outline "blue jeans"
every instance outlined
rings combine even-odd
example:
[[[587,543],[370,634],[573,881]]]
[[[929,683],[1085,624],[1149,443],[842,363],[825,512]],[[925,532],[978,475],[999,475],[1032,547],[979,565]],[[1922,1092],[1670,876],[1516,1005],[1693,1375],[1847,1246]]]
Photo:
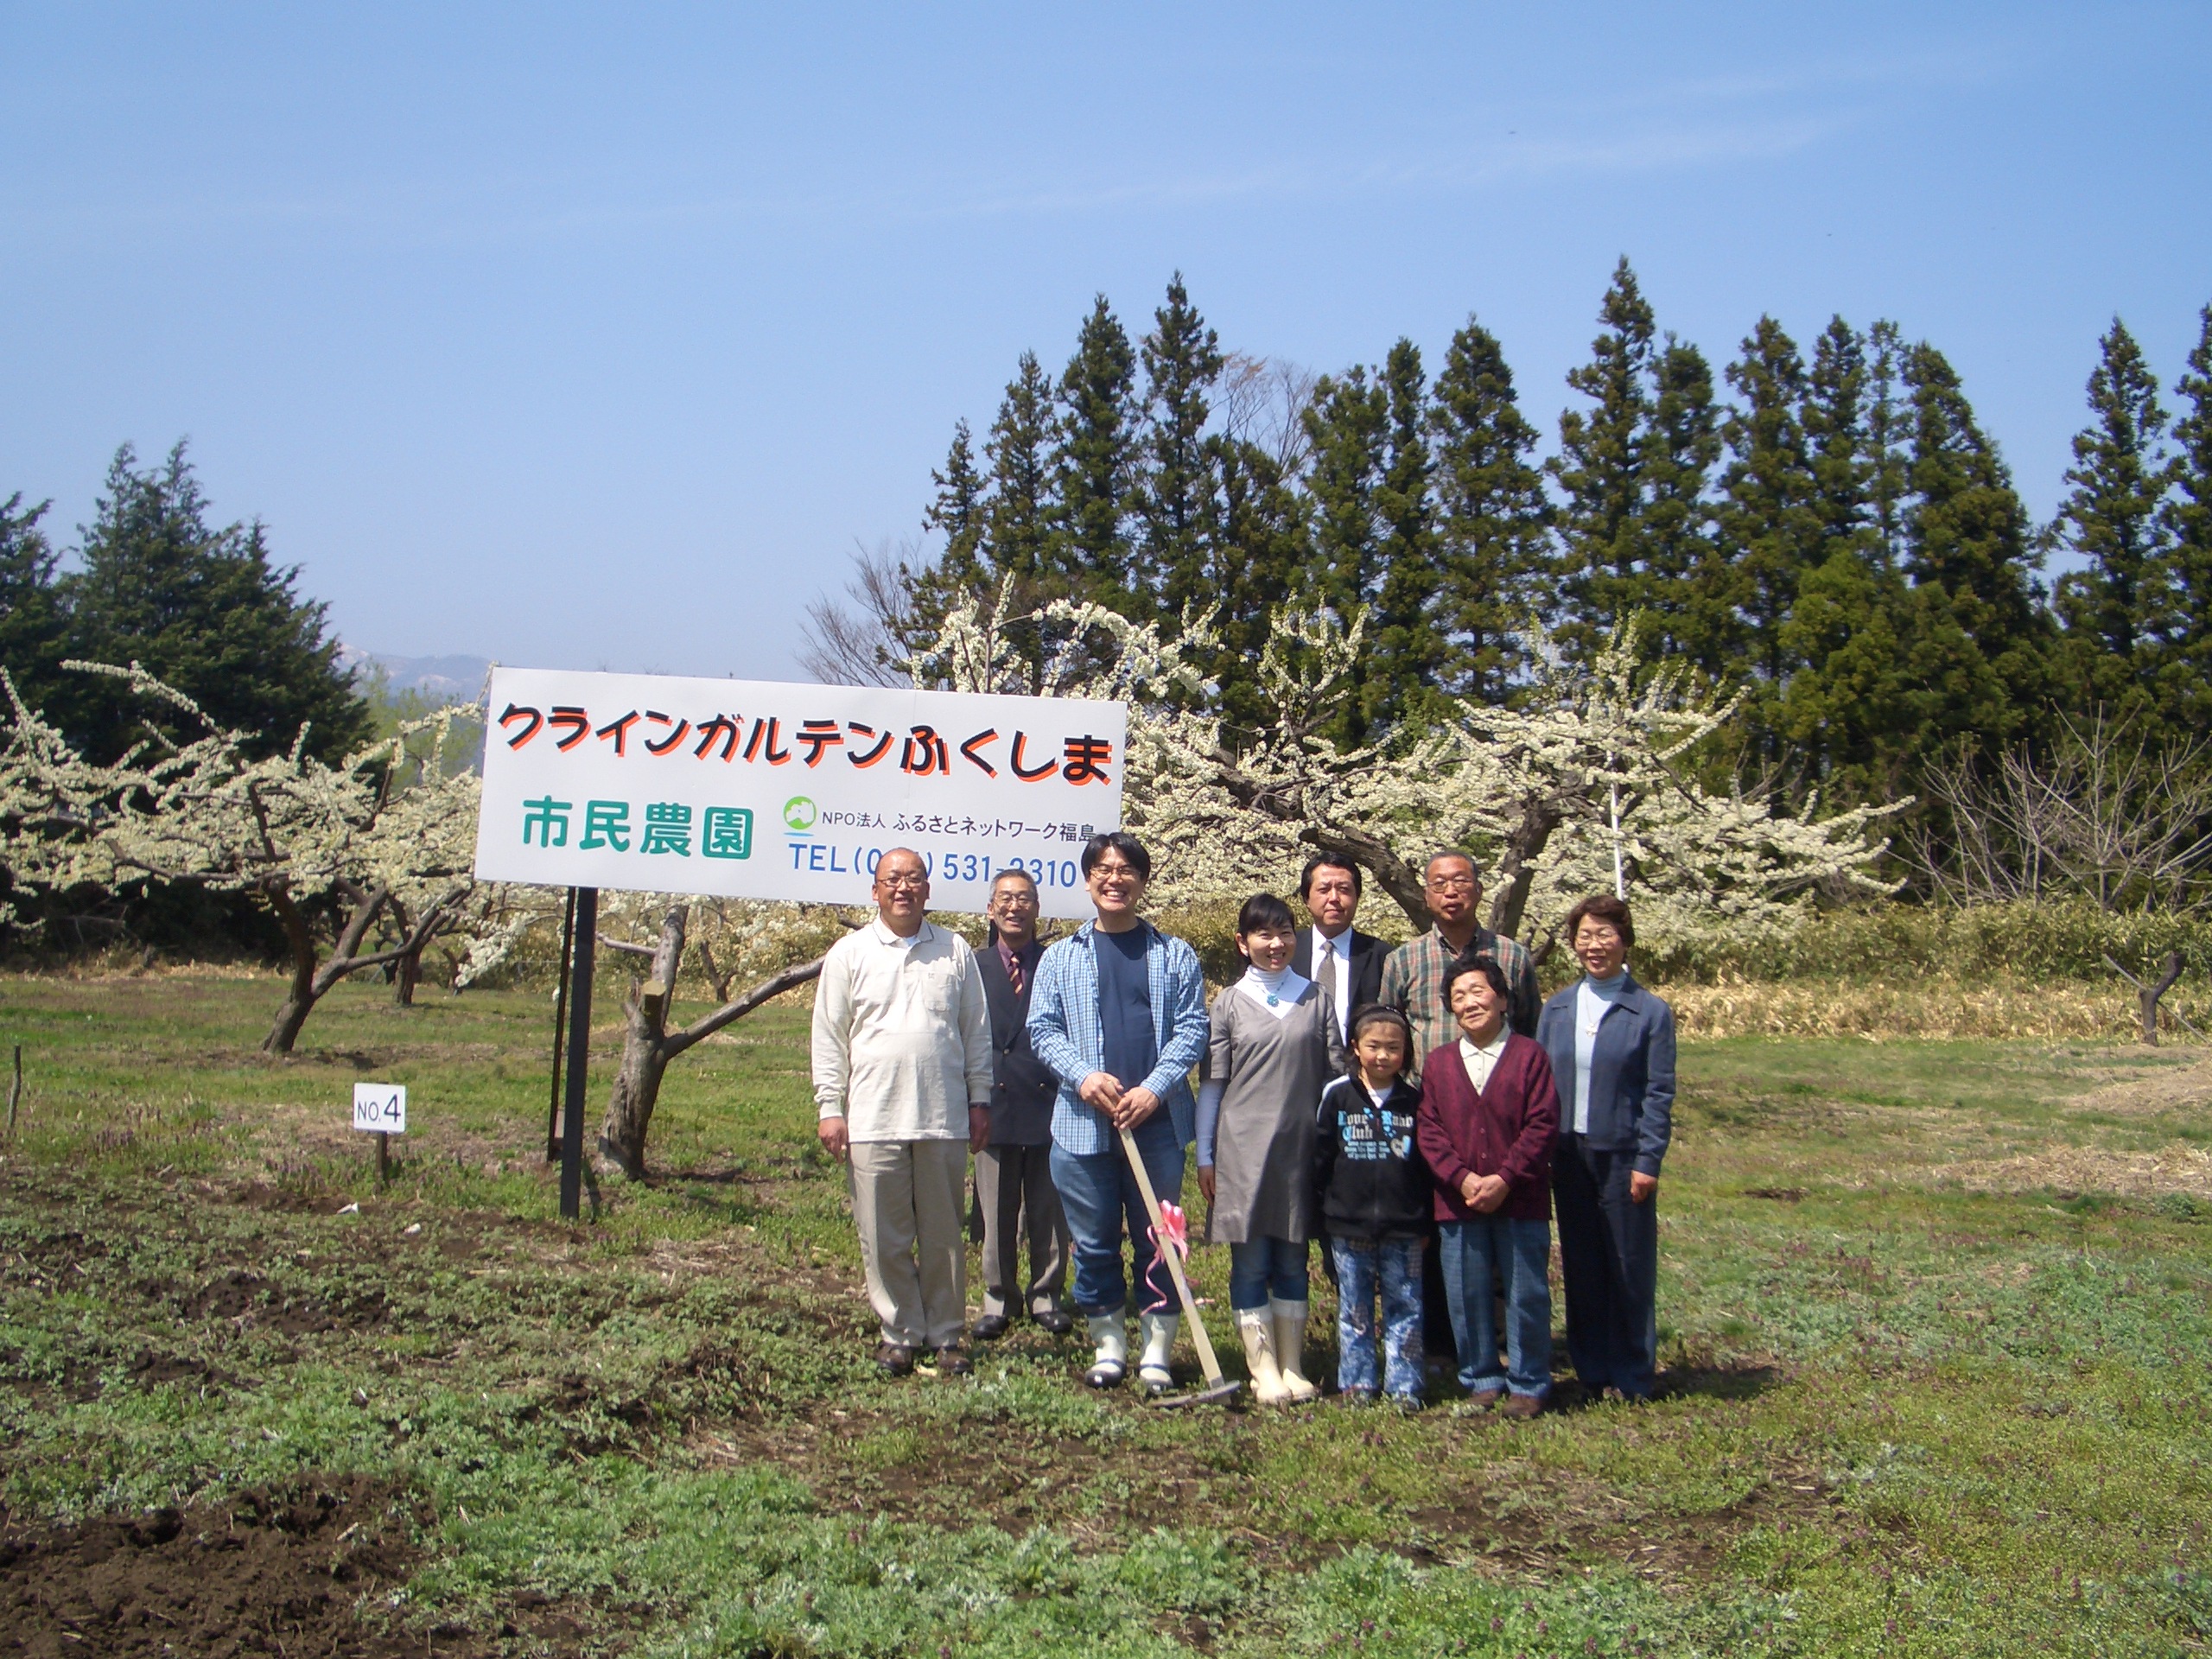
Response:
[[[1050,1168],[1071,1234],[1075,1270],[1071,1300],[1086,1318],[1121,1312],[1128,1300],[1122,1254],[1124,1221],[1131,1243],[1140,1313],[1177,1309],[1180,1304],[1166,1267],[1157,1262],[1147,1210],[1117,1136],[1108,1152],[1088,1155],[1073,1154],[1055,1142],[1050,1152]],[[1180,1203],[1185,1152],[1164,1106],[1133,1133],[1156,1195],[1162,1203]]]
[[[1461,1385],[1477,1392],[1508,1387],[1514,1395],[1542,1396],[1550,1386],[1551,1358],[1550,1307],[1547,1273],[1550,1238],[1549,1220],[1480,1217],[1471,1220],[1440,1223],[1441,1263],[1460,1367]],[[1501,1370],[1493,1315],[1494,1274],[1503,1277],[1507,1310],[1507,1363]]]
[[[1355,1241],[1332,1237],[1331,1244],[1338,1284],[1339,1389],[1375,1391],[1378,1385],[1376,1304],[1379,1290],[1386,1361],[1382,1384],[1395,1399],[1418,1399],[1423,1389],[1423,1368],[1421,1274],[1425,1239]]]
[[[1309,1284],[1307,1243],[1266,1236],[1249,1242],[1230,1243],[1230,1299],[1232,1310],[1245,1311],[1267,1306],[1271,1299],[1300,1303],[1307,1300]]]

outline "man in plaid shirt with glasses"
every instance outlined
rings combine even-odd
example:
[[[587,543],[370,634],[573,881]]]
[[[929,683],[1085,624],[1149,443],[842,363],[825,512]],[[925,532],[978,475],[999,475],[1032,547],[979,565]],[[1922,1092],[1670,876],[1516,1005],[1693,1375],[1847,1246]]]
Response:
[[[1417,1071],[1431,1051],[1456,1040],[1457,1028],[1442,987],[1446,969],[1462,956],[1489,955],[1498,962],[1509,982],[1508,1026],[1523,1036],[1534,1037],[1541,1005],[1532,954],[1516,941],[1482,926],[1478,916],[1484,889],[1470,855],[1449,849],[1431,855],[1425,870],[1425,899],[1433,926],[1395,950],[1384,964],[1380,1001],[1405,1013],[1413,1027],[1415,1047],[1411,1066]]]

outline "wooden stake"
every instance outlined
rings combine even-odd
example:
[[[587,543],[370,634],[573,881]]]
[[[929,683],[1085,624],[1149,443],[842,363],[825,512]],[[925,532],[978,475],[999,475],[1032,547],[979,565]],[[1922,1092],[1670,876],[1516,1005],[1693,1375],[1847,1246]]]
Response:
[[[390,1136],[387,1132],[378,1131],[376,1135],[377,1147],[377,1184],[380,1192],[389,1185],[389,1148]]]
[[[17,1111],[23,1088],[23,1072],[21,1044],[14,1045],[13,1056],[13,1075],[9,1097],[7,1130],[8,1136],[11,1141],[16,1129]]]

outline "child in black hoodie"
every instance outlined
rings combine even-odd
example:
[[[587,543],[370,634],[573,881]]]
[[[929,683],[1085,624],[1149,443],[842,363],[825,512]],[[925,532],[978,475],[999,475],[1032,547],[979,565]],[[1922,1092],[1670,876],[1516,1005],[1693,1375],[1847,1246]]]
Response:
[[[1419,1409],[1423,1382],[1421,1274],[1423,1251],[1433,1205],[1429,1174],[1414,1139],[1420,1091],[1402,1078],[1413,1039],[1405,1017],[1394,1008],[1370,1004],[1354,1012],[1350,1026],[1352,1074],[1329,1084],[1319,1103],[1315,1155],[1316,1192],[1338,1281],[1339,1391],[1347,1402],[1371,1402],[1381,1386],[1402,1409]],[[1378,1368],[1376,1305],[1379,1292],[1384,1339],[1383,1364]]]

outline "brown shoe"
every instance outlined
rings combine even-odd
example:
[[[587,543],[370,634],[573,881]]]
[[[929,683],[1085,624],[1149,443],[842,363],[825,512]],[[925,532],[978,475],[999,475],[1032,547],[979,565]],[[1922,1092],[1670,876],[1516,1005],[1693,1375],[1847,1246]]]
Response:
[[[1541,1414],[1544,1408],[1544,1401],[1541,1395],[1512,1395],[1508,1397],[1501,1408],[1501,1414],[1510,1419],[1519,1420],[1533,1419]]]
[[[1500,1401],[1505,1397],[1505,1390],[1499,1389],[1486,1389],[1471,1393],[1468,1397],[1467,1404],[1471,1409],[1478,1412],[1487,1411],[1497,1406]]]
[[[911,1346],[886,1340],[880,1343],[874,1351],[874,1360],[878,1368],[886,1374],[894,1377],[904,1376],[913,1371],[917,1351]]]
[[[940,1376],[963,1376],[973,1375],[973,1363],[958,1344],[949,1344],[937,1349],[934,1355],[935,1367]]]

